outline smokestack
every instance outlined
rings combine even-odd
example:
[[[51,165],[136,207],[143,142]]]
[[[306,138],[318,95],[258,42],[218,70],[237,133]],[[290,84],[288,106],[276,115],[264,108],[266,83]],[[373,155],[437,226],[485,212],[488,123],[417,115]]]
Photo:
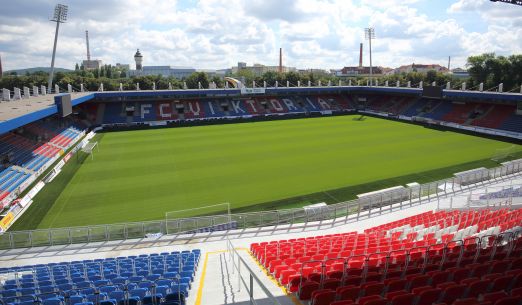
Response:
[[[279,73],[282,73],[283,72],[282,63],[282,48],[280,48],[279,57]]]
[[[90,55],[89,39],[88,35],[88,31],[85,31],[86,39],[87,56],[87,58],[88,62],[89,61],[91,60]]]
[[[451,56],[449,56],[448,59],[448,70],[450,70]]]
[[[3,72],[2,66],[1,55],[0,57],[0,78],[2,78]]]
[[[362,68],[363,64],[363,43],[360,43],[360,48],[359,63],[359,68]]]

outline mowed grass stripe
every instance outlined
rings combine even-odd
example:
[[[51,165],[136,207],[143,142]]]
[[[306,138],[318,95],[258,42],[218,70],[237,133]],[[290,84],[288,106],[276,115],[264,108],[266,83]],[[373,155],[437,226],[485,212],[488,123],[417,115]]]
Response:
[[[281,207],[300,205],[283,199],[328,191],[329,197],[345,199],[344,191],[337,193],[333,190],[444,168],[491,157],[497,149],[512,146],[508,143],[450,132],[433,130],[409,124],[373,118],[357,121],[354,116],[335,117],[209,126],[105,133],[99,143],[100,152],[94,151],[94,160],[86,159],[37,227],[42,228],[162,219],[167,211],[191,208],[229,201],[234,209],[264,208],[265,203],[281,201]]]

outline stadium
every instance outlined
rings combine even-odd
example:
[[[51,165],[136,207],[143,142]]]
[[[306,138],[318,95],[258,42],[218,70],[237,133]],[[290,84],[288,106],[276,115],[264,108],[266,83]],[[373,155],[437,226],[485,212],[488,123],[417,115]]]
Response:
[[[149,90],[137,83],[131,88],[105,89],[101,82],[95,91],[67,86],[26,85],[22,88],[2,89],[0,108],[0,152],[3,168],[0,173],[0,301],[1,305],[171,305],[232,304],[357,305],[489,304],[496,305],[522,304],[522,89],[505,92],[501,83],[493,91],[483,90],[483,83],[467,90],[465,82],[458,88],[449,83],[409,83],[341,80],[337,82],[246,82],[234,77],[225,77],[222,86],[213,83],[193,89],[153,84]]]

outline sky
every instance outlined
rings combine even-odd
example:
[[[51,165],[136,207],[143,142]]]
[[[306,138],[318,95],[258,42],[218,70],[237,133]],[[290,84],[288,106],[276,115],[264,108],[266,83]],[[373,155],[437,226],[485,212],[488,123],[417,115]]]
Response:
[[[61,24],[55,66],[72,69],[75,64],[86,58],[85,30],[89,30],[91,57],[107,64],[124,63],[134,65],[133,55],[139,47],[145,65],[189,66],[198,69],[215,69],[230,68],[240,62],[278,65],[279,47],[283,48],[283,65],[305,69],[337,69],[358,64],[359,43],[364,42],[364,64],[369,65],[368,41],[364,39],[364,27],[375,27],[376,39],[372,42],[373,66],[396,67],[413,63],[447,65],[449,55],[452,59],[452,68],[465,66],[467,56],[490,52],[502,55],[522,53],[522,7],[503,3],[496,3],[486,0],[226,0],[60,0],[69,7],[68,22]],[[49,21],[58,0],[0,0],[0,54],[4,70],[44,66],[50,66],[55,27],[55,23]]]

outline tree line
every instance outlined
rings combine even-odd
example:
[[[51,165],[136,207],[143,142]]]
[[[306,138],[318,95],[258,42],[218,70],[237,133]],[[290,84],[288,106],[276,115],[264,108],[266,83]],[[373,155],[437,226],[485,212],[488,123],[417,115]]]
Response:
[[[435,81],[439,86],[445,86],[447,82],[451,82],[451,88],[460,88],[462,82],[466,82],[468,89],[477,89],[479,83],[484,83],[484,90],[496,90],[499,83],[504,83],[504,91],[516,91],[522,83],[522,55],[496,56],[494,52],[468,57],[467,66],[470,77],[465,79],[455,77],[451,74],[438,72],[433,70],[426,73],[414,72],[389,75],[375,75],[372,81],[383,85],[387,80],[390,86],[394,86],[398,80],[404,87],[409,81],[413,87],[417,86],[421,81],[428,85]],[[54,76],[54,83],[59,85],[62,90],[66,89],[69,83],[78,92],[82,83],[86,91],[98,91],[100,83],[104,83],[104,90],[118,90],[121,82],[124,90],[135,90],[138,82],[141,90],[151,90],[154,82],[156,89],[168,89],[170,85],[174,89],[182,89],[186,83],[187,88],[197,89],[200,83],[203,88],[208,88],[212,82],[219,88],[224,87],[224,80],[222,76],[210,75],[204,72],[196,72],[181,80],[173,77],[151,76],[137,76],[127,77],[127,71],[111,65],[105,65],[96,70],[86,70],[77,64],[74,72],[57,72]],[[301,73],[293,72],[281,73],[270,71],[260,75],[255,75],[251,70],[241,69],[237,73],[226,75],[242,80],[249,88],[254,81],[257,86],[263,86],[264,82],[269,86],[273,86],[278,82],[279,86],[286,86],[287,82],[293,87],[299,84],[306,87],[310,81],[311,86],[316,86],[320,83],[325,86],[330,82],[332,86],[338,85],[340,79],[345,86],[350,80],[354,86],[358,83],[365,85],[369,80],[367,76],[340,78],[332,74],[324,73]],[[21,75],[4,75],[0,80],[0,87],[8,89],[47,85],[48,74],[44,72],[36,72],[31,74]]]

